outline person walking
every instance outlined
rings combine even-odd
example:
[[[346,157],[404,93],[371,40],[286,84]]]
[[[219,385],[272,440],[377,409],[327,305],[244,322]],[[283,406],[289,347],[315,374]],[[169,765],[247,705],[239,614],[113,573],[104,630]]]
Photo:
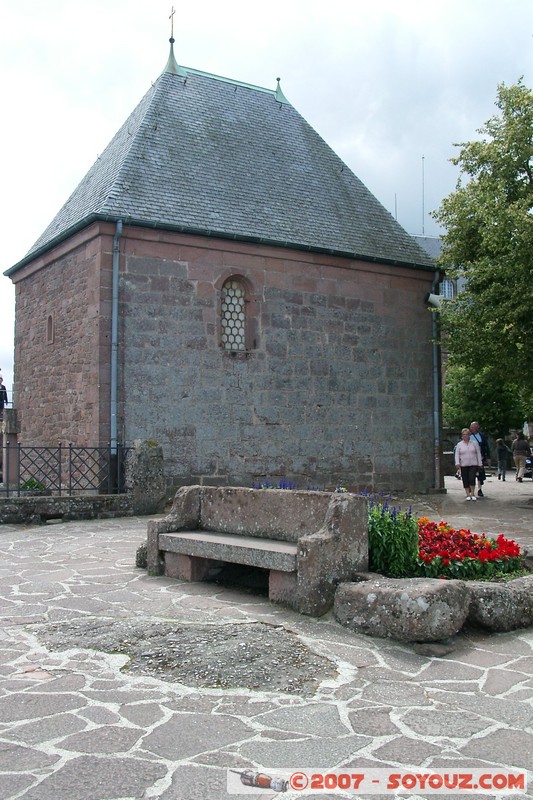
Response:
[[[512,453],[511,449],[507,446],[502,438],[496,440],[497,469],[498,473],[498,480],[506,481],[506,471],[508,455]]]
[[[8,403],[8,397],[6,388],[3,384],[3,379],[0,374],[0,419],[3,419],[3,414],[4,408]]]
[[[471,432],[469,428],[463,428],[461,432],[461,439],[457,444],[455,448],[455,461],[456,469],[460,470],[467,501],[476,501],[475,491],[476,479],[476,475],[483,465],[481,451],[479,446],[476,440],[471,438]]]
[[[531,455],[531,450],[528,442],[522,432],[518,432],[516,437],[511,446],[514,461],[517,472],[515,479],[522,483],[525,470],[526,458]]]
[[[475,421],[470,424],[470,438],[476,442],[480,448],[482,460],[482,464],[477,474],[478,488],[477,494],[479,498],[484,497],[482,487],[486,479],[486,475],[484,467],[490,463],[491,455],[488,440],[485,434],[481,430],[478,422]]]

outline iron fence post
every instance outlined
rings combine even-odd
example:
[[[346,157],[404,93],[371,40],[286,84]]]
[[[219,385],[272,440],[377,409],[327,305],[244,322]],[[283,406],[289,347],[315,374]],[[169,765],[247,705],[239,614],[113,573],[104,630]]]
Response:
[[[58,444],[58,493],[61,497],[62,475],[62,445],[60,441]]]
[[[6,445],[5,452],[6,457],[5,460],[8,463],[3,463],[3,481],[6,487],[6,497],[9,498],[10,494],[10,489],[9,472],[11,456],[11,444],[8,438]]]
[[[20,442],[17,445],[18,452],[17,453],[17,479],[16,484],[17,490],[17,494],[20,498],[21,485],[20,487],[20,470],[21,466],[22,448]]]
[[[116,485],[116,493],[121,495],[122,491],[122,481],[123,459],[123,443],[119,442],[117,450],[117,462]]]
[[[113,450],[111,442],[109,443],[108,458],[108,472],[107,476],[108,490],[108,494],[112,494],[113,482],[112,478],[113,468]]]

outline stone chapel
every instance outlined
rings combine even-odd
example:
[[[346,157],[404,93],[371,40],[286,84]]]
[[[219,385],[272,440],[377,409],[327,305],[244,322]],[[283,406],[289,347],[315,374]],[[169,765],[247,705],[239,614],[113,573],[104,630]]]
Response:
[[[435,348],[432,342],[432,318],[424,298],[437,288],[438,276],[434,263],[287,100],[278,84],[273,91],[182,66],[175,59],[172,38],[167,66],[26,256],[6,272],[16,286],[14,405],[19,413],[22,443],[94,445],[150,439],[162,445],[169,484],[246,484],[285,477],[303,487],[341,484],[355,488],[426,490],[440,482],[435,467]]]

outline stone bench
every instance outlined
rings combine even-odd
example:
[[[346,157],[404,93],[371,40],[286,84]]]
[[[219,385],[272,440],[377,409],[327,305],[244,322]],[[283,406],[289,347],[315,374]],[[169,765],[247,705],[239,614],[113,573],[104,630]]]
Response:
[[[269,570],[269,599],[305,614],[320,616],[332,607],[336,586],[342,581],[349,581],[356,572],[368,569],[368,512],[366,499],[347,493],[338,493],[230,487],[189,486],[177,490],[171,511],[165,518],[148,522],[147,563],[149,574],[160,574],[186,581],[204,580],[212,568],[224,562],[253,566]]]

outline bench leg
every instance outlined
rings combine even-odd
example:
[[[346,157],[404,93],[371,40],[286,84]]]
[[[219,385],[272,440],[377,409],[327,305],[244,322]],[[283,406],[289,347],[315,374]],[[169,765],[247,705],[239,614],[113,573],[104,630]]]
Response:
[[[166,577],[173,578],[189,582],[195,582],[205,580],[210,569],[219,562],[210,559],[199,557],[192,557],[187,555],[169,552],[165,552],[165,566],[164,573]]]
[[[269,601],[276,603],[292,608],[296,608],[297,604],[297,572],[287,572],[271,569],[269,572]]]

